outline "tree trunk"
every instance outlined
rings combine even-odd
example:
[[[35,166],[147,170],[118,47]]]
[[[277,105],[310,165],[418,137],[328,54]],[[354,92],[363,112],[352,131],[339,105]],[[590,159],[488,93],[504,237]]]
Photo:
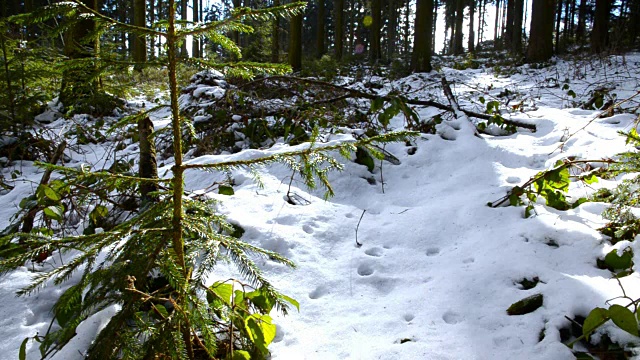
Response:
[[[499,48],[498,43],[499,25],[500,11],[500,7],[501,5],[500,0],[496,0],[495,10],[494,31],[494,46],[495,48]]]
[[[556,53],[559,53],[559,42],[560,28],[562,9],[562,0],[556,0],[558,1],[558,5],[556,15],[555,39],[555,49]]]
[[[320,58],[326,53],[325,44],[325,17],[326,19],[325,10],[325,0],[318,0],[317,28],[316,39],[316,43],[317,57]]]
[[[506,49],[510,49],[511,48],[514,30],[515,6],[515,0],[506,0],[506,21],[503,30],[503,43]]]
[[[432,23],[434,7],[433,0],[417,0],[416,7],[414,43],[411,61],[411,67],[414,72],[429,72],[432,70],[431,63],[431,58],[432,48],[431,48],[433,32],[432,31]]]
[[[370,62],[376,64],[381,58],[381,29],[382,25],[381,16],[381,0],[371,0],[372,23],[370,29]]]
[[[388,5],[388,25],[387,36],[388,40],[387,47],[387,58],[390,62],[393,59],[396,48],[395,49],[397,38],[397,8],[395,0],[389,0]]]
[[[290,19],[290,27],[289,50],[289,63],[293,70],[294,71],[300,71],[302,64],[302,24],[303,16],[304,15],[300,14],[295,16]]]
[[[272,29],[271,58],[271,62],[276,63],[280,63],[280,45],[279,41],[280,31],[280,21],[279,17],[272,20]],[[280,0],[274,0],[274,6],[280,6]]]
[[[153,128],[153,124],[149,117],[143,117],[138,123],[140,151],[139,172],[139,178],[156,179],[158,178],[156,154],[156,149],[153,136],[152,138]],[[157,182],[142,182],[140,186],[141,200],[141,207],[144,207],[158,200],[157,195],[152,195],[150,194],[159,190]]]
[[[527,62],[541,62],[549,60],[553,54],[553,22],[548,19],[553,19],[554,11],[554,0],[532,0],[532,9],[530,31],[530,37],[529,46],[527,52]]]
[[[148,57],[152,59],[155,58],[155,35],[151,35],[149,39],[150,40],[149,51]],[[149,15],[150,19],[150,24],[154,24],[155,22],[155,0],[150,0],[149,6],[150,5],[149,11],[150,11]]]
[[[335,57],[339,62],[342,58],[344,45],[343,42],[345,32],[344,31],[344,23],[343,19],[344,7],[344,0],[334,0],[335,20],[335,31],[334,35],[335,39]]]
[[[141,72],[147,59],[146,44],[146,38],[144,35],[140,36],[134,35],[133,40],[133,59],[135,63],[134,70]],[[140,27],[146,27],[146,5],[145,0],[134,0],[134,5],[133,9],[134,13],[134,25]]]
[[[475,38],[474,27],[475,5],[475,1],[471,1],[469,4],[469,24],[468,37],[469,35],[468,42],[468,51],[472,53],[475,52]]]
[[[192,41],[192,57],[195,58],[199,58],[201,57],[199,40],[199,36],[193,36]],[[199,4],[198,0],[193,0],[193,22],[195,23],[199,22]]]
[[[452,46],[451,51],[453,55],[459,55],[464,52],[463,43],[463,30],[464,10],[465,0],[456,0],[455,22],[452,37]]]
[[[188,18],[188,0],[180,0],[181,18],[181,20],[186,22]],[[180,57],[184,58],[188,58],[189,56],[186,44],[186,41],[182,41],[182,43],[180,49]]]
[[[587,4],[587,0],[581,0],[579,5],[578,12],[578,22],[576,30],[576,39],[579,43],[583,41],[585,36],[586,30],[586,20]]]
[[[608,43],[608,20],[610,12],[610,0],[596,0],[596,5],[594,19],[594,23],[591,35],[591,49],[593,53],[599,53],[606,50]]]
[[[75,104],[80,100],[86,99],[96,93],[98,89],[98,85],[93,75],[95,68],[92,66],[72,66],[64,70],[59,99],[66,108]],[[64,50],[64,55],[71,59],[91,58],[95,54],[96,42],[87,38],[93,31],[95,27],[94,21],[89,18],[84,18],[76,22],[67,29],[64,34],[65,41]],[[97,4],[92,0],[82,0],[83,4],[93,9],[97,9]]]
[[[516,55],[522,55],[522,28],[523,20],[524,4],[524,0],[515,0],[515,4],[513,24],[513,32],[512,32],[510,48],[512,53]]]

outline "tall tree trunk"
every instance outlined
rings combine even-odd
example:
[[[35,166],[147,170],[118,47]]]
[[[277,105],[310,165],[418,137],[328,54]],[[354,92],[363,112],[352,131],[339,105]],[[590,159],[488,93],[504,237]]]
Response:
[[[506,0],[506,21],[503,30],[503,43],[505,44],[505,48],[509,49],[511,48],[514,29],[515,7],[515,0]]]
[[[195,58],[201,58],[200,49],[199,36],[193,36],[192,41],[192,57]],[[198,0],[193,0],[193,22],[195,23],[199,22],[199,4]]]
[[[561,17],[563,5],[562,0],[556,0],[558,1],[557,6],[556,18],[555,37],[555,49],[556,53],[557,53],[561,52],[559,51],[560,41],[559,42],[560,29]]]
[[[144,35],[140,36],[134,35],[133,40],[133,59],[135,63],[134,68],[137,71],[141,71],[147,59],[146,46],[146,38]],[[134,21],[134,25],[140,27],[146,27],[146,5],[145,0],[134,0],[133,5]]]
[[[410,49],[410,20],[411,12],[410,1],[407,0],[406,2],[404,25],[405,23],[404,31],[403,36],[404,34],[404,52],[409,55]]]
[[[155,0],[150,0],[149,4],[150,6],[149,10],[150,24],[154,24],[155,22],[155,11],[156,9],[155,4]],[[150,36],[149,54],[148,55],[151,59],[155,58],[155,36]]]
[[[188,0],[180,0],[181,18],[181,20],[186,22],[188,18]],[[189,56],[187,48],[186,41],[182,41],[181,47],[180,50],[180,56],[184,58],[188,58]]]
[[[587,4],[587,0],[581,0],[578,9],[578,22],[576,30],[576,39],[580,44],[584,39],[586,31],[586,20]]]
[[[463,27],[465,0],[456,0],[455,28],[453,34],[453,46],[452,51],[454,55],[459,55],[464,52],[463,43]]]
[[[499,28],[500,11],[501,5],[501,0],[496,0],[495,10],[494,31],[494,47],[499,48],[498,43],[498,39],[500,31]]]
[[[474,27],[475,5],[475,1],[471,1],[469,4],[469,24],[468,37],[469,35],[468,42],[468,51],[472,53],[475,52],[475,38]]]
[[[477,47],[479,47],[483,40],[484,36],[485,19],[486,7],[486,0],[479,0],[479,15],[477,33],[478,34],[477,41]]]
[[[295,16],[290,19],[289,50],[289,63],[293,70],[297,71],[301,70],[302,62],[302,24],[303,16],[304,15],[300,14]]]
[[[591,35],[591,48],[592,52],[597,53],[603,52],[607,49],[608,41],[608,21],[610,13],[610,0],[596,0],[596,4],[593,27]]]
[[[390,62],[393,58],[396,50],[397,32],[397,9],[396,0],[388,0],[388,25],[387,36],[388,40],[387,45],[387,58]]]
[[[437,24],[437,18],[438,12],[437,10],[439,6],[439,0],[434,0],[434,4],[433,8],[434,8],[433,14],[432,27],[432,34],[436,34]],[[431,45],[432,53],[436,47],[435,36],[432,35],[432,43]]]
[[[325,12],[325,0],[318,0],[317,28],[316,39],[317,57],[320,58],[326,53],[325,42],[325,21],[326,17]]]
[[[414,43],[411,61],[411,67],[414,72],[429,72],[432,70],[431,63],[431,56],[432,50],[430,45],[432,44],[432,23],[434,7],[433,0],[417,0],[416,7]]]
[[[280,29],[280,19],[281,18],[277,17],[272,20],[272,39],[271,48],[271,62],[276,63],[280,63],[280,46],[279,39],[280,33],[279,35]],[[280,6],[280,0],[274,0],[274,6]]]
[[[381,16],[381,0],[371,0],[372,23],[370,29],[370,63],[377,63],[381,58],[381,29],[382,25]]]
[[[335,30],[334,34],[335,50],[335,56],[336,60],[341,61],[343,54],[343,48],[344,46],[343,41],[345,32],[344,29],[343,12],[344,14],[344,0],[334,0],[335,22],[334,21]]]
[[[514,9],[513,27],[513,31],[511,37],[510,49],[513,54],[518,55],[522,55],[522,37],[523,29],[522,31],[523,20],[524,4],[524,0],[515,0]]]
[[[527,50],[527,62],[541,62],[549,60],[553,54],[553,29],[554,23],[548,19],[553,19],[554,11],[554,0],[532,0],[532,9],[530,31],[530,37],[529,46]]]
[[[63,72],[63,76],[59,98],[65,107],[71,106],[82,100],[90,97],[98,91],[98,85],[93,75],[95,70],[94,66],[83,66],[81,67],[76,65],[68,68]],[[65,40],[64,51],[64,55],[71,59],[91,58],[95,54],[96,46],[96,42],[88,37],[93,31],[95,27],[94,21],[90,18],[83,18],[72,25],[66,30],[64,36]],[[97,11],[97,3],[93,0],[82,0],[83,4]]]

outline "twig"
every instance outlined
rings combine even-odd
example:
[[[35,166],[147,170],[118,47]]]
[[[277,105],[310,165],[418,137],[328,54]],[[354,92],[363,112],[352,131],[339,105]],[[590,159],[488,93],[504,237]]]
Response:
[[[474,136],[481,138],[483,138],[478,132],[475,126],[468,117],[467,115],[462,112],[456,99],[453,94],[446,77],[443,76],[441,80],[443,91],[448,99],[453,110],[453,114],[456,119],[462,118],[468,122],[473,128]]]
[[[366,208],[362,213],[356,228],[355,235],[355,240],[357,247],[361,247],[362,245],[362,243],[358,242],[358,230],[362,219],[366,211]]]

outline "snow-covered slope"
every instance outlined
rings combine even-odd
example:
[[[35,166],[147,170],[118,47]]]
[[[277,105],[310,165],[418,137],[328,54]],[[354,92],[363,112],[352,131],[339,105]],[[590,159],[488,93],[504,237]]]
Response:
[[[439,129],[455,135],[451,141],[437,135],[423,135],[414,140],[415,154],[405,143],[387,144],[386,149],[402,160],[400,165],[385,163],[371,175],[364,166],[347,161],[344,172],[330,176],[337,195],[325,202],[320,191],[308,191],[294,180],[292,190],[310,202],[307,206],[286,203],[290,171],[278,164],[262,169],[263,188],[258,187],[244,170],[233,171],[235,196],[214,195],[223,200],[221,210],[246,230],[242,240],[282,253],[298,265],[293,270],[263,259],[260,264],[279,289],[300,302],[300,312],[276,317],[279,332],[270,348],[275,359],[574,359],[570,350],[560,342],[559,329],[570,325],[566,317],[586,316],[590,310],[621,294],[620,287],[609,271],[596,268],[596,260],[612,249],[595,229],[605,223],[600,215],[605,207],[599,203],[586,203],[573,210],[559,211],[537,204],[535,217],[524,219],[524,207],[489,207],[486,203],[503,197],[508,190],[567,156],[595,159],[613,156],[627,148],[617,132],[631,128],[636,117],[627,113],[599,119],[599,112],[572,108],[565,82],[581,98],[587,98],[595,83],[615,84],[618,100],[631,96],[639,88],[638,55],[589,64],[561,62],[556,66],[538,70],[524,67],[510,79],[479,70],[459,72],[445,68],[441,70],[454,85],[463,107],[479,106],[478,98],[496,96],[508,88],[525,111],[512,117],[536,124],[537,132],[522,130],[513,135],[477,138],[457,124],[445,121]],[[60,289],[48,288],[32,297],[16,299],[12,292],[28,283],[28,267],[0,279],[0,359],[15,359],[22,339],[46,331],[52,316],[48,311]],[[82,359],[81,353],[109,312],[92,318],[64,352],[54,359]],[[544,305],[529,315],[509,316],[505,311],[512,303],[538,292],[544,295]],[[6,225],[10,214],[27,190],[26,185],[0,197],[1,225]],[[189,171],[186,180],[188,189],[205,189],[215,180],[211,173]],[[640,276],[633,274],[621,280],[629,297],[640,298]],[[625,344],[631,337],[612,326],[605,326],[612,339]],[[570,194],[576,198],[593,193],[593,189],[574,182]],[[541,281],[534,289],[523,290],[517,282],[536,277]],[[224,264],[211,280],[226,279],[235,272]],[[421,78],[414,76],[395,83],[421,88]],[[22,175],[35,181],[38,177],[27,164]],[[594,187],[615,186],[614,181],[602,181]],[[421,115],[433,115],[432,110],[416,108]],[[190,161],[217,161],[211,156]],[[401,116],[394,121],[396,128],[403,126]],[[38,358],[34,345],[29,355]],[[638,243],[631,244],[638,255]]]

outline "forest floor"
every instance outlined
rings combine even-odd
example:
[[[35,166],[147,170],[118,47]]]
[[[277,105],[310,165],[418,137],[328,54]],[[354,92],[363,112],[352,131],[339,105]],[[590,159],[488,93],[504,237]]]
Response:
[[[336,195],[325,202],[321,190],[311,191],[294,180],[290,189],[306,201],[304,205],[293,205],[286,201],[291,170],[279,164],[259,169],[264,188],[257,186],[248,170],[233,170],[234,196],[210,194],[222,201],[221,212],[246,230],[241,240],[285,255],[298,266],[293,270],[265,259],[257,261],[279,290],[300,302],[300,310],[283,317],[274,313],[278,331],[270,349],[274,359],[575,359],[567,345],[571,318],[584,317],[595,307],[604,307],[608,299],[625,306],[621,286],[632,299],[640,298],[640,277],[636,272],[617,281],[609,270],[599,269],[595,263],[613,249],[633,248],[635,264],[640,264],[640,244],[623,240],[612,247],[597,229],[607,222],[601,215],[607,204],[590,201],[568,211],[559,211],[537,202],[534,215],[525,219],[523,206],[490,207],[486,204],[504,197],[508,191],[565,158],[604,159],[632,149],[618,132],[631,130],[637,117],[627,112],[599,118],[601,111],[578,109],[577,104],[588,101],[598,86],[611,89],[603,100],[616,94],[618,100],[629,98],[640,89],[640,53],[602,59],[562,60],[539,70],[526,65],[507,70],[489,66],[459,71],[443,66],[435,73],[414,75],[385,83],[379,94],[395,88],[412,90],[412,97],[448,102],[438,87],[437,75],[446,75],[462,108],[484,112],[480,98],[501,101],[504,117],[537,125],[537,132],[521,128],[509,135],[490,127],[492,135],[475,136],[463,119],[442,121],[435,134],[422,134],[410,143],[387,143],[385,149],[396,156],[401,164],[377,163],[372,174],[363,166],[344,158],[345,171],[329,175]],[[63,289],[51,286],[29,297],[17,298],[14,292],[28,284],[34,270],[55,266],[60,260],[54,255],[38,266],[29,265],[0,278],[0,359],[15,359],[23,339],[47,332],[52,316],[49,309]],[[19,170],[13,190],[0,196],[0,228],[7,226],[21,199],[31,194],[43,172],[26,161],[3,169],[4,178],[11,179],[11,171]],[[68,346],[52,358],[59,360],[82,359],[82,352],[116,308],[108,308],[82,324]],[[71,167],[84,162],[101,169],[114,161],[107,144],[83,145],[84,154],[72,154]],[[506,314],[510,305],[533,294],[543,294],[543,305],[529,314],[513,316]],[[590,185],[573,181],[568,192],[572,199],[588,196],[601,187],[614,188],[621,179],[610,179]],[[187,189],[207,191],[218,175],[190,170],[185,177]],[[613,341],[624,346],[638,340],[608,322],[592,338],[595,344],[605,333]],[[210,282],[239,276],[233,266],[221,262]],[[242,155],[205,155],[188,161],[209,162]],[[45,126],[50,131],[62,132],[67,124],[61,119]],[[440,113],[432,108],[414,108],[423,119]],[[391,120],[391,128],[402,130],[406,119],[401,114]],[[158,128],[167,124],[166,113],[156,113],[152,119]],[[36,343],[29,342],[29,358],[39,358]],[[533,288],[524,290],[522,280],[540,280]],[[171,168],[171,161],[163,161],[159,172],[161,176]],[[637,111],[638,101],[630,101],[621,106]],[[129,146],[119,154],[135,155],[136,146]]]

